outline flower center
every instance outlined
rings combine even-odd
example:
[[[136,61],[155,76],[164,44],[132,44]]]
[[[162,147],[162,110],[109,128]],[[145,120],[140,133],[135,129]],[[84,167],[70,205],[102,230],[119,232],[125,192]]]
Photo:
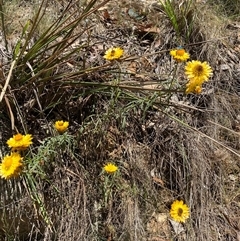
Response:
[[[202,65],[197,65],[194,70],[195,75],[199,76],[202,75],[202,74],[204,70]]]
[[[114,56],[116,51],[114,50],[115,49],[111,50],[110,56],[113,57]]]
[[[177,55],[182,56],[185,54],[185,50],[183,49],[178,49],[176,52]]]
[[[63,121],[61,121],[57,124],[60,126],[63,126],[64,122],[63,124]]]
[[[182,208],[178,208],[178,213],[177,211],[178,215],[178,216],[182,216],[183,212],[183,209]]]
[[[19,141],[23,139],[23,136],[20,134],[16,134],[14,137],[15,142],[16,141]]]

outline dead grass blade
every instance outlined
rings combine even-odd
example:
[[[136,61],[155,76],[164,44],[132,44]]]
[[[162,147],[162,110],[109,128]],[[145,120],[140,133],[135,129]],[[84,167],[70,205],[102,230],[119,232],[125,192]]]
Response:
[[[240,157],[240,153],[239,153],[235,150],[227,146],[215,139],[202,132],[195,128],[191,126],[190,126],[186,123],[185,123],[181,120],[176,117],[169,114],[161,110],[156,106],[153,106],[163,113],[175,121],[176,121],[188,129],[193,131],[200,135],[201,136],[206,138],[212,141],[218,145],[229,151],[238,157]]]
[[[11,64],[9,72],[5,83],[0,95],[0,102],[2,102],[2,100],[5,94],[11,78],[12,77],[12,73],[14,68],[16,64],[16,60],[13,60],[13,62]]]

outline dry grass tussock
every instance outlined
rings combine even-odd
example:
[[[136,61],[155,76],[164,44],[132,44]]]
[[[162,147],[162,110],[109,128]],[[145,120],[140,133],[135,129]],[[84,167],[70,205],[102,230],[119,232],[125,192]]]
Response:
[[[9,152],[6,142],[16,132],[33,134],[33,144],[24,154],[25,169],[18,178],[0,181],[0,240],[8,241],[12,240],[111,241],[206,241],[240,241],[240,111],[240,26],[235,20],[239,15],[235,10],[232,18],[227,18],[221,10],[223,5],[222,1],[171,1],[175,16],[170,20],[161,2],[125,1],[86,2],[82,1],[21,1],[13,0],[0,3],[4,12],[4,24],[1,30],[0,55],[1,59],[0,84],[2,91],[9,75],[10,82],[1,101],[0,122],[1,154],[2,158]],[[185,48],[194,60],[207,61],[213,69],[213,77],[205,84],[201,94],[185,94],[179,87],[185,84],[183,64],[177,65],[168,52],[180,45]],[[176,223],[170,218],[169,210],[174,200],[184,200],[190,210],[190,216],[185,223]],[[122,61],[108,62],[102,56],[109,47],[121,46],[125,53]],[[58,134],[54,127],[54,122],[61,119],[69,121],[70,125],[66,133]],[[107,163],[112,163],[118,167],[118,172],[109,175],[103,168]],[[27,26],[27,12],[31,20]],[[38,10],[41,2],[43,15]],[[11,63],[15,63],[10,76]],[[234,10],[230,4],[230,13]],[[56,25],[49,27],[55,21]]]

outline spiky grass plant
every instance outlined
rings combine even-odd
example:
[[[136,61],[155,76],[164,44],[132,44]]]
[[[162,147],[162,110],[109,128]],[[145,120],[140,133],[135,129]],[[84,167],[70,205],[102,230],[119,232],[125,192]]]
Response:
[[[180,1],[170,0],[159,0],[162,5],[164,9],[165,14],[166,14],[170,21],[174,30],[175,30],[179,44],[181,44],[188,41],[192,33],[194,21],[194,13],[193,9],[195,1],[195,0]],[[183,37],[183,41],[182,43],[182,39]]]
[[[105,1],[95,6],[96,1],[90,1],[86,6],[81,9],[77,8],[77,3],[71,2],[66,7],[59,17],[41,33],[39,33],[39,28],[47,10],[47,1],[43,0],[33,20],[26,23],[24,27],[21,35],[14,49],[9,71],[0,96],[1,102],[9,86],[13,89],[21,87],[18,92],[11,95],[20,95],[28,89],[32,91],[29,95],[33,94],[38,106],[40,114],[57,103],[59,104],[61,99],[64,95],[65,89],[70,83],[65,80],[75,80],[88,73],[104,68],[104,66],[98,67],[84,66],[84,58],[82,64],[77,63],[78,55],[85,51],[90,44],[87,40],[81,44],[76,43],[81,36],[87,36],[92,26],[84,26],[84,22],[91,14],[95,13],[98,9],[109,1]],[[68,65],[73,61],[76,61],[75,71],[68,71]],[[47,103],[46,106],[42,106],[41,98],[43,94]],[[47,85],[50,90],[49,96],[44,94]],[[54,89],[58,89],[57,93]],[[37,41],[32,40],[37,38]],[[106,64],[106,67],[111,64]],[[15,100],[19,99],[16,96]],[[54,95],[51,94],[53,90]]]

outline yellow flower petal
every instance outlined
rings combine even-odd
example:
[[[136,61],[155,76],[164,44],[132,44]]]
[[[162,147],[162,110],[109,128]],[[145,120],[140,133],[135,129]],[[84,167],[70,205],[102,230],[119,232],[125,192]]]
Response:
[[[107,60],[113,60],[121,58],[124,52],[124,50],[122,48],[118,47],[114,48],[111,48],[106,51],[104,57]]]
[[[109,163],[104,166],[104,170],[108,173],[111,174],[115,173],[118,169],[119,168],[115,165],[111,163]]]
[[[191,79],[186,85],[186,94],[190,93],[194,93],[199,94],[202,92],[202,84],[199,80],[198,82],[198,79]]]
[[[19,133],[15,135],[7,141],[7,143],[10,149],[11,148],[13,149],[11,150],[16,150],[18,151],[27,149],[32,143],[32,138],[33,138],[31,134],[29,134],[23,135]]]
[[[183,62],[189,59],[190,57],[189,53],[187,53],[184,49],[180,48],[181,49],[175,49],[170,51],[170,55],[178,62]]]
[[[188,79],[193,80],[198,83],[199,86],[201,86],[203,82],[208,81],[209,77],[213,76],[212,75],[212,69],[208,64],[207,62],[202,62],[194,60],[187,63],[185,67],[185,74],[187,75]]]
[[[187,218],[188,219],[190,214],[188,206],[185,204],[184,204],[182,200],[177,200],[173,202],[171,206],[170,215],[174,221],[179,222],[185,222]]]
[[[8,179],[19,176],[22,170],[23,163],[22,162],[22,158],[18,152],[14,152],[10,154],[12,155],[8,155],[4,157],[1,164],[0,165],[0,176],[3,178]]]
[[[69,122],[61,120],[60,121],[56,121],[54,125],[54,126],[59,133],[62,133],[66,131],[69,125]]]

